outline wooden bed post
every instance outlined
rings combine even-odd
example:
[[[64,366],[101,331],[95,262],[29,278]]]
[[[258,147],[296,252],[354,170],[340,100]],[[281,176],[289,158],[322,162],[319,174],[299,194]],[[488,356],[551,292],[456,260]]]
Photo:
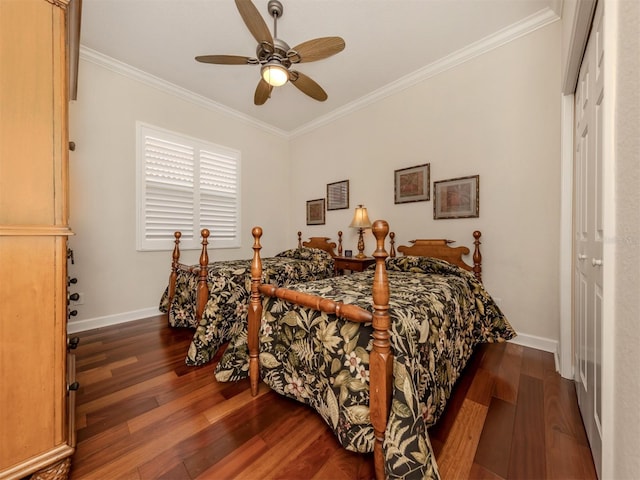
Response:
[[[298,249],[302,249],[302,239],[301,241],[302,236],[302,232],[300,231],[297,232],[298,238]]]
[[[209,291],[207,281],[209,259],[207,250],[208,240],[210,233],[209,229],[204,229],[201,231],[202,241],[202,249],[199,261],[200,268],[199,268],[197,292],[196,295],[196,320],[198,325],[203,316],[204,311],[209,295]]]
[[[479,241],[481,234],[481,232],[477,230],[473,232],[474,242],[474,247],[475,245],[473,256],[473,264],[474,262],[473,270],[474,274],[478,280],[478,281],[482,282],[482,256],[480,252],[480,247],[481,242]]]
[[[174,243],[174,247],[172,255],[172,266],[169,280],[168,295],[167,320],[170,318],[171,308],[172,302],[175,295],[176,286],[177,280],[177,272],[179,263],[180,253],[179,245],[181,236],[181,232],[177,231],[173,233],[175,238]]]
[[[395,247],[395,234],[394,232],[390,232],[389,234],[390,242],[390,250],[389,255],[391,258],[395,258],[396,254]]]
[[[376,238],[376,249],[373,255],[376,261],[373,285],[373,329],[373,347],[370,356],[370,416],[374,431],[375,438],[374,449],[374,461],[376,478],[381,479],[385,478],[383,444],[391,404],[393,365],[393,357],[390,344],[389,286],[388,277],[385,266],[385,260],[388,256],[384,248],[385,238],[389,230],[388,222],[381,220],[376,220],[373,225],[373,232]]]
[[[342,237],[343,233],[342,231],[338,231],[338,248],[337,252],[339,257],[341,257],[343,254]]]
[[[262,305],[261,294],[259,289],[262,279],[262,264],[260,256],[261,245],[260,240],[263,232],[261,227],[256,226],[252,230],[252,234],[254,238],[254,243],[253,247],[254,252],[251,264],[251,288],[250,301],[248,313],[248,332],[249,366],[249,372],[252,396],[258,395],[259,375],[259,331],[262,313]]]

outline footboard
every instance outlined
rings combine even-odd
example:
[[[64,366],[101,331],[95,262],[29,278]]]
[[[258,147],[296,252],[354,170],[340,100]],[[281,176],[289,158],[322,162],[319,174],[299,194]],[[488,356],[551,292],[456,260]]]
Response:
[[[387,256],[384,246],[385,239],[389,231],[389,227],[386,221],[379,220],[373,223],[373,232],[376,238],[376,249],[373,255],[376,262],[372,291],[373,303],[373,313],[356,306],[284,288],[261,284],[262,272],[262,262],[260,257],[262,229],[256,226],[252,231],[254,242],[253,248],[254,253],[251,265],[251,296],[248,315],[248,342],[250,362],[249,371],[252,395],[257,395],[259,382],[259,332],[262,315],[262,295],[277,297],[295,304],[332,314],[344,319],[360,323],[371,322],[373,327],[373,347],[369,357],[370,403],[369,408],[371,422],[375,433],[374,456],[376,475],[378,479],[384,478],[384,457],[382,447],[391,404],[393,364],[393,356],[390,345],[389,284],[385,264]]]
[[[170,319],[171,306],[176,293],[176,287],[178,275],[178,271],[185,271],[199,274],[198,291],[199,296],[196,307],[196,312],[197,318],[201,318],[206,301],[200,302],[201,297],[205,299],[208,297],[208,287],[206,281],[206,276],[208,260],[207,246],[210,233],[206,228],[201,231],[202,241],[202,247],[199,265],[189,265],[180,263],[180,239],[182,235],[179,231],[174,232],[174,247],[172,253],[171,271],[169,277],[168,288],[167,319]]]

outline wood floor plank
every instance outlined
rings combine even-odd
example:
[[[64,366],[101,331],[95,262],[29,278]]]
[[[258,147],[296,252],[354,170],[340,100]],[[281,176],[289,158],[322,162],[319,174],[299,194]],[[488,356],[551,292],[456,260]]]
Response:
[[[334,450],[332,455],[327,461],[316,473],[311,480],[323,480],[335,478],[335,480],[370,480],[376,477],[373,467],[373,459],[372,454],[360,454],[342,449]]]
[[[480,356],[478,367],[490,372],[494,374],[498,373],[504,355],[507,347],[507,343],[497,343],[493,344],[484,344],[478,345],[474,354]]]
[[[274,478],[287,478],[306,479],[314,477],[325,463],[329,460],[335,448],[336,439],[328,429],[318,430],[318,436],[303,449],[300,452],[299,456],[290,458],[288,463],[281,465],[280,469],[275,471],[273,475]]]
[[[488,407],[466,398],[457,416],[456,421],[437,461],[442,480],[453,480],[469,477],[475,454],[487,413]]]
[[[178,410],[189,408],[194,404],[201,404],[206,401],[209,405],[217,406],[225,400],[220,394],[216,392],[208,385],[188,393],[181,397],[161,405],[154,399],[156,407],[127,420],[127,424],[131,433],[134,433],[145,428],[152,427],[172,413]],[[204,412],[205,418],[208,415]]]
[[[487,406],[491,403],[493,392],[495,388],[495,382],[496,376],[490,372],[482,368],[477,368],[470,387],[465,397],[480,404]]]
[[[510,343],[506,343],[504,353],[496,376],[494,396],[503,400],[516,404],[518,400],[518,391],[520,380],[520,373],[522,361],[523,347]]]
[[[218,418],[211,427],[181,442],[177,447],[183,458],[186,467],[193,479],[230,454],[262,431],[271,429],[278,419],[279,406],[271,402],[264,401],[264,395],[253,398],[241,408],[233,410],[227,416]],[[235,403],[230,400],[224,403]]]
[[[142,479],[176,478],[190,478],[181,458],[175,450],[163,450],[162,452],[138,466],[138,470],[139,474]]]
[[[521,374],[530,376],[541,380],[544,379],[544,357],[552,357],[552,354],[548,352],[544,352],[540,350],[532,349],[523,349],[522,355]]]
[[[544,403],[544,395],[543,382],[536,378],[525,375],[520,375],[519,394],[515,415],[508,476],[510,479],[533,478],[545,478],[546,472],[546,457]]]
[[[512,435],[514,425],[516,406],[509,402],[494,397],[490,403],[485,421],[477,449],[475,453],[474,463],[493,473],[502,478],[507,478],[508,474],[511,449]]]
[[[79,401],[76,408],[77,414],[85,414],[89,411],[94,411],[119,402],[134,395],[138,392],[147,390],[155,386],[164,386],[177,376],[172,372],[166,372],[166,373],[156,376],[138,384],[134,384],[120,390],[116,390],[111,393],[106,393],[102,396],[92,396],[91,400],[84,402]],[[80,393],[77,397],[83,397]]]
[[[158,402],[152,397],[141,396],[133,398],[128,398],[110,405],[106,408],[87,413],[86,418],[87,426],[77,431],[77,438],[79,442],[85,439],[119,424],[124,423],[130,420],[134,420],[149,412],[153,412],[158,406]]]
[[[203,480],[216,478],[227,479],[238,478],[240,472],[244,470],[247,462],[247,458],[255,458],[265,453],[269,447],[259,435],[255,435],[237,449],[228,454],[218,462],[213,464],[194,478]]]
[[[243,470],[239,473],[238,478],[243,479],[265,479],[278,478],[273,474],[280,470],[282,464],[297,458],[306,447],[317,438],[317,432],[305,425],[297,424],[294,429],[289,429],[289,433],[276,444],[272,444],[268,450],[258,457]]]
[[[504,480],[504,478],[478,464],[474,463],[470,471],[469,479],[478,480]]]

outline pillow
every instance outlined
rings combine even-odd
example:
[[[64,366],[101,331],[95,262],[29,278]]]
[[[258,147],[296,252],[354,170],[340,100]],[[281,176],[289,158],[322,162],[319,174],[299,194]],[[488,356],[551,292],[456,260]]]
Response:
[[[330,254],[322,249],[304,247],[300,248],[286,250],[277,254],[276,257],[280,257],[296,259],[303,260],[318,260],[325,261],[332,258]]]
[[[473,276],[473,274],[463,269],[444,260],[432,257],[412,256],[407,256],[397,257],[387,259],[386,267],[388,271],[396,271],[420,273],[445,274],[460,276]]]

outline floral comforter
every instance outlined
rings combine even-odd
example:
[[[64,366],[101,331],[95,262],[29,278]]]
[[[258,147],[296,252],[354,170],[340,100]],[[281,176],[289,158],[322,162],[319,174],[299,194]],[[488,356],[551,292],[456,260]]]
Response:
[[[232,338],[247,330],[247,315],[250,292],[251,260],[235,260],[209,263],[207,280],[210,293],[200,322],[196,322],[196,297],[198,273],[182,270],[178,271],[175,296],[169,311],[168,298],[168,286],[162,296],[159,307],[162,312],[169,313],[169,325],[176,327],[189,327],[196,328],[186,359],[187,365],[200,365],[209,362],[217,352],[220,346]],[[331,277],[334,273],[333,258],[326,252],[320,249],[306,248],[286,250],[272,257],[262,259],[263,269],[263,283],[272,283],[279,286]]]
[[[516,335],[509,323],[480,282],[470,273],[441,260],[409,256],[389,259],[387,265],[390,288],[391,342],[395,357],[392,409],[384,442],[386,474],[392,478],[440,478],[427,433],[427,427],[435,423],[442,413],[454,385],[476,345],[482,342],[502,342]],[[342,320],[332,315],[287,303],[278,298],[265,298],[260,343],[261,376],[270,387],[279,393],[310,405],[321,414],[346,449],[367,453],[373,450],[374,435],[369,416],[369,355],[372,345],[372,324],[358,324]],[[372,311],[371,289],[373,269],[361,273],[292,286],[290,288],[357,305]],[[245,329],[232,340],[216,368],[216,378],[220,381],[236,381],[248,375],[248,354]]]

